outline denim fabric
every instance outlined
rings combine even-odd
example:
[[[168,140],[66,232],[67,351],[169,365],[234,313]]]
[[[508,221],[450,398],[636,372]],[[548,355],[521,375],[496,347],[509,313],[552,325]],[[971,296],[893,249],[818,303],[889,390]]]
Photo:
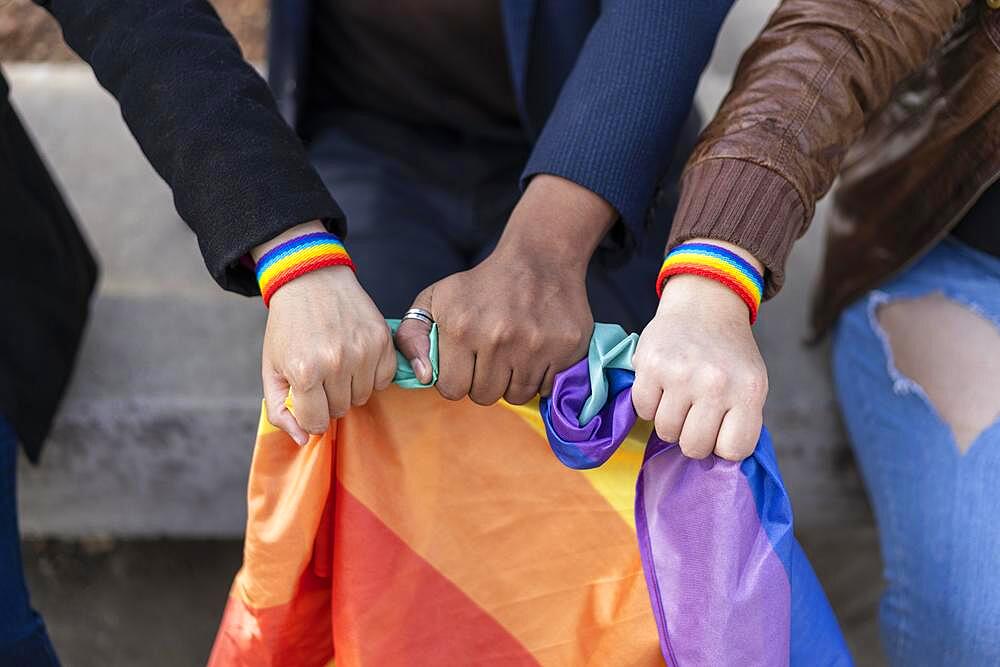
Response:
[[[372,114],[356,112],[340,112],[323,118],[310,148],[314,165],[350,220],[351,232],[346,242],[361,281],[387,318],[400,318],[422,288],[450,274],[471,268],[492,250],[521,193],[517,181],[531,147],[526,144],[473,139],[452,131],[413,127]],[[657,300],[653,287],[676,202],[677,175],[697,133],[698,115],[693,114],[678,145],[678,158],[667,176],[647,231],[648,242],[627,260],[610,242],[596,253],[588,272],[587,285],[595,320],[619,323],[631,332],[641,330],[655,312]]]
[[[906,272],[853,305],[841,316],[834,334],[833,361],[836,390],[861,471],[870,494],[879,528],[886,587],[881,603],[880,618],[884,648],[891,665],[966,666],[1000,665],[1000,525],[998,521],[1000,478],[1000,420],[983,431],[963,455],[957,447],[952,432],[933,407],[922,388],[895,368],[885,336],[876,319],[878,307],[895,299],[916,297],[936,292],[966,306],[1000,326],[1000,259],[948,238]]]
[[[51,667],[59,664],[41,618],[30,606],[22,565],[17,517],[16,490],[16,467],[18,452],[17,440],[9,424],[0,416],[0,666],[33,667]]]

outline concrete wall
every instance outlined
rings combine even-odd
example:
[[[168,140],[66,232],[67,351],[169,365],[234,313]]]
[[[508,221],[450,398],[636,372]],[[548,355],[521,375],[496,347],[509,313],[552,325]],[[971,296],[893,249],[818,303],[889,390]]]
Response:
[[[115,102],[98,87],[88,69],[78,65],[18,65],[7,68],[15,100],[73,204],[101,261],[104,273],[75,379],[40,468],[22,467],[21,488],[23,530],[30,535],[84,536],[107,534],[120,535],[231,536],[241,534],[245,515],[245,483],[260,400],[258,365],[265,310],[259,302],[220,292],[205,271],[192,236],[175,214],[168,190],[147,164],[122,124]],[[827,377],[825,350],[802,348],[806,297],[820,255],[819,224],[793,254],[787,289],[764,309],[757,332],[770,369],[772,391],[767,412],[801,524],[842,524],[865,514],[865,507],[857,479],[847,462],[845,440],[837,420]],[[744,0],[731,15],[698,95],[704,110],[716,108],[740,52],[762,24],[774,0]]]

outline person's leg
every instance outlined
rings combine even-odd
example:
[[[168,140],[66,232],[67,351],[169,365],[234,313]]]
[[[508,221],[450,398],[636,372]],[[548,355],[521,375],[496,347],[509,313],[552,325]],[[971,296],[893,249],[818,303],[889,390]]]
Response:
[[[1000,665],[1000,525],[996,522],[1000,481],[1000,333],[1000,261],[947,240],[907,273],[850,308],[841,317],[833,339],[834,375],[838,398],[879,525],[886,584],[880,615],[885,651],[892,665]]]
[[[42,667],[55,666],[59,664],[41,618],[30,606],[22,565],[17,517],[16,488],[16,469],[18,446],[15,436],[6,421],[0,416],[0,664],[21,667]]]

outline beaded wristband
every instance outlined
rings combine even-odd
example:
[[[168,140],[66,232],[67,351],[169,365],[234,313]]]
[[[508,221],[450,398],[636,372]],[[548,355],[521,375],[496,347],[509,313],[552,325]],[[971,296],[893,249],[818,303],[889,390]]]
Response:
[[[354,271],[355,267],[340,239],[333,234],[326,232],[316,232],[297,237],[281,244],[265,253],[256,264],[256,274],[265,306],[269,306],[271,298],[278,289],[294,279],[312,271],[329,266],[346,265]]]
[[[713,279],[725,285],[735,292],[748,306],[751,325],[755,322],[763,294],[764,282],[760,272],[740,256],[722,247],[706,243],[685,243],[676,247],[666,255],[657,279],[656,287],[658,296],[662,295],[663,285],[668,277],[679,274],[694,274]]]

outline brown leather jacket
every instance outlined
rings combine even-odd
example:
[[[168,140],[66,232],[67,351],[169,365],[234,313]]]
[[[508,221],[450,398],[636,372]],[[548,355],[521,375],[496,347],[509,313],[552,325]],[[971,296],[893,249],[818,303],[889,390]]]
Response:
[[[767,268],[767,297],[781,287],[786,259],[794,241],[804,233],[813,215],[815,203],[840,176],[828,225],[826,258],[813,305],[812,327],[817,334],[826,330],[845,306],[915,260],[944,237],[985,190],[1000,177],[1000,0],[784,0],[760,35],[743,56],[731,90],[711,124],[706,128],[684,172],[681,200],[671,234],[670,246],[696,236],[727,240],[751,251]]]

